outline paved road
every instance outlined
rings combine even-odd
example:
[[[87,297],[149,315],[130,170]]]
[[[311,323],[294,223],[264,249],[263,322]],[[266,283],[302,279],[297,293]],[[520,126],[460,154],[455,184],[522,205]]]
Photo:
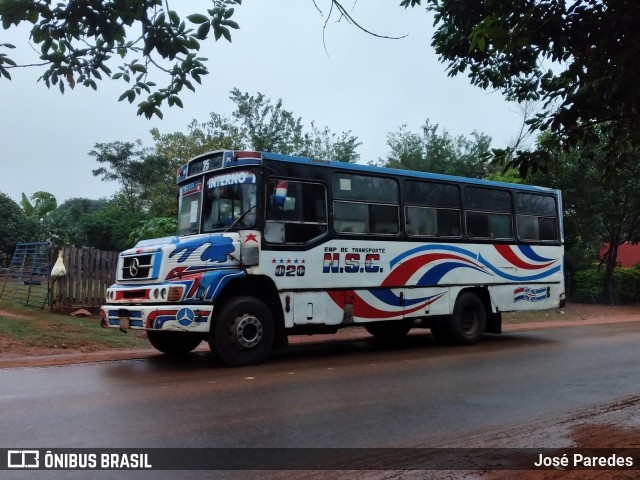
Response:
[[[158,358],[55,367],[0,370],[0,448],[135,447],[373,447],[406,446],[436,447],[445,444],[458,444],[465,438],[479,447],[483,432],[510,428],[544,419],[562,418],[590,408],[640,394],[640,323],[624,323],[583,327],[511,333],[487,337],[481,345],[463,348],[437,345],[429,335],[412,335],[400,347],[386,347],[367,340],[292,347],[261,366],[231,369],[218,366],[208,353],[197,353],[182,361]]]

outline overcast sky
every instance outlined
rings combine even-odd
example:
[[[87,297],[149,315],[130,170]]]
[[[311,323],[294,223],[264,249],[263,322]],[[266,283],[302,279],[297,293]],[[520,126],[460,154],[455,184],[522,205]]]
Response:
[[[301,117],[306,127],[314,120],[319,127],[327,126],[336,133],[349,129],[362,143],[359,150],[362,164],[386,156],[386,135],[405,123],[411,131],[417,131],[427,118],[453,135],[468,135],[475,130],[491,135],[494,147],[504,147],[517,135],[521,121],[516,106],[505,102],[499,93],[485,91],[470,85],[465,75],[451,79],[431,48],[432,20],[423,7],[406,10],[398,6],[399,0],[359,0],[351,12],[361,25],[383,35],[408,37],[400,40],[385,40],[366,35],[345,21],[328,23],[323,44],[323,18],[311,0],[245,0],[233,17],[240,25],[240,30],[232,31],[232,44],[225,41],[203,43],[201,54],[207,58],[210,71],[194,94],[187,90],[182,97],[184,109],[163,107],[164,120],[136,117],[137,104],[116,101],[125,88],[123,81],[99,81],[97,92],[81,86],[62,95],[56,87],[49,90],[36,80],[42,72],[31,69],[11,69],[12,82],[0,78],[0,133],[1,157],[0,190],[18,202],[23,192],[29,196],[39,190],[54,194],[60,204],[69,198],[82,197],[95,199],[112,196],[118,184],[102,182],[91,174],[98,165],[88,153],[96,143],[142,140],[145,146],[152,146],[149,130],[156,126],[162,133],[185,132],[191,120],[206,121],[210,112],[230,115],[234,106],[228,97],[233,86],[251,94],[261,92],[274,101],[281,97],[284,108]],[[16,61],[34,62],[38,60],[28,43],[28,28],[0,30],[0,43],[12,43],[18,47],[10,53]],[[179,6],[182,13],[194,13],[209,6],[204,0],[174,1],[172,5]],[[329,0],[316,0],[317,4],[327,15]],[[354,6],[353,0],[344,0],[343,5]]]

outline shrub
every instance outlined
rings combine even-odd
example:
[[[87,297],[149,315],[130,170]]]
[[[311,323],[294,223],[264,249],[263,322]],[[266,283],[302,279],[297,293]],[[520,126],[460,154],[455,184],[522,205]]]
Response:
[[[574,280],[575,286],[572,297],[573,300],[580,303],[601,303],[604,298],[603,279],[604,281],[604,271],[597,268],[592,268],[575,272]]]
[[[604,303],[604,270],[600,268],[594,267],[588,269],[582,270],[575,273],[575,286],[572,297],[573,301],[585,303]],[[636,304],[640,303],[640,263],[630,268],[623,268],[619,267],[615,269],[613,278],[614,300],[616,304]]]
[[[640,263],[630,268],[616,268],[614,275],[614,296],[616,304],[635,304],[640,303]]]

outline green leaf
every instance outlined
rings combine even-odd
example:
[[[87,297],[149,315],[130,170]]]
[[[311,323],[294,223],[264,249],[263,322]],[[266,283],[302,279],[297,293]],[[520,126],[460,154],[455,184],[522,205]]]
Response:
[[[235,29],[239,29],[239,25],[234,21],[230,20],[225,20],[221,22],[221,25],[225,25],[231,28]]]
[[[197,41],[195,37],[190,37],[190,38],[186,40],[185,45],[189,50],[198,50],[200,49],[200,45],[198,41]],[[182,52],[184,53],[188,53],[188,51],[186,52]]]
[[[146,70],[145,66],[140,64],[132,63],[129,67],[131,71],[136,72],[144,73],[147,71]]]
[[[0,57],[2,60],[1,64],[2,63],[4,63],[8,65],[15,66],[16,66],[16,63],[10,58],[3,54],[0,56]]]
[[[191,22],[195,24],[199,24],[208,23],[209,19],[210,18],[202,14],[193,14],[186,17]]]
[[[175,105],[181,108],[183,108],[183,104],[179,97],[177,95],[173,95],[168,98],[168,104],[169,106],[173,106]]]
[[[210,31],[211,25],[208,21],[207,23],[202,24],[198,29],[196,34],[195,37],[200,40],[205,40]]]

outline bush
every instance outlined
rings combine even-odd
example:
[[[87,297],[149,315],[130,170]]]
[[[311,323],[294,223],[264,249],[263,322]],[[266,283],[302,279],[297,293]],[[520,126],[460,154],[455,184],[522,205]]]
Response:
[[[617,268],[614,273],[614,296],[616,304],[635,304],[640,303],[640,263],[630,268]]]
[[[578,271],[575,275],[575,286],[572,297],[573,301],[585,303],[604,303],[604,269],[594,267],[589,269]],[[616,304],[636,304],[640,303],[640,263],[630,268],[623,268],[619,267],[615,269],[613,278],[614,296],[614,300]]]
[[[604,280],[604,271],[597,268],[591,268],[591,269],[576,271],[574,278],[574,285],[575,283],[572,299],[573,300],[580,303],[599,303],[603,302],[604,296],[603,282]]]

